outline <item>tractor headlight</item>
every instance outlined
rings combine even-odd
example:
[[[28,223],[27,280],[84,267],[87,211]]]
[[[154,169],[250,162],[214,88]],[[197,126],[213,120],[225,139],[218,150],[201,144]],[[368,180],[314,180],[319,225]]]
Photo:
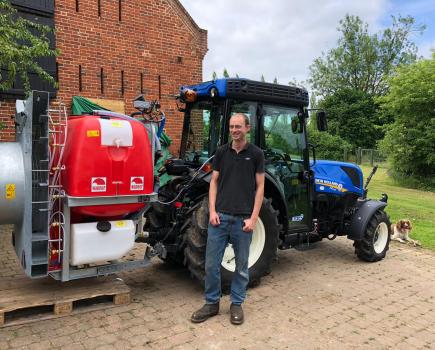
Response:
[[[214,87],[210,89],[210,94],[211,98],[215,98],[218,97],[218,91],[216,87]]]

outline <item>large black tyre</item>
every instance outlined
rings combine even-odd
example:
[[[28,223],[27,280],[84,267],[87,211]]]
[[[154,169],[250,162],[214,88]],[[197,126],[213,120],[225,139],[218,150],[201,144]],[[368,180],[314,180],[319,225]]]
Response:
[[[385,256],[389,248],[391,224],[388,215],[382,210],[377,210],[369,221],[362,240],[354,242],[355,252],[359,259],[369,262],[374,262],[382,260]]]
[[[264,199],[257,224],[253,233],[253,237],[250,250],[249,269],[250,287],[257,285],[262,277],[270,273],[271,264],[277,252],[279,232],[280,226],[277,218],[278,212],[272,208],[271,199]],[[200,206],[193,214],[192,219],[192,223],[186,231],[185,237],[187,245],[184,251],[185,263],[193,276],[203,283],[205,275],[205,256],[209,215],[208,206],[208,198],[205,198]],[[231,254],[234,254],[232,248],[227,247],[221,267],[221,282],[223,289],[227,289],[231,282],[235,269],[234,259],[231,259]]]

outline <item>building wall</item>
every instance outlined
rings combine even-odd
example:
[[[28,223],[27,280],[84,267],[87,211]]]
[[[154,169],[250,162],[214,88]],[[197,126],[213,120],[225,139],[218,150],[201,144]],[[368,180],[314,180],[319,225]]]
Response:
[[[57,58],[59,89],[56,100],[61,101],[70,107],[72,96],[79,95],[84,97],[124,101],[126,114],[133,112],[132,101],[142,91],[147,99],[160,99],[163,110],[167,117],[166,131],[174,141],[173,152],[178,149],[181,136],[182,122],[182,113],[177,111],[174,98],[180,85],[196,83],[202,81],[202,62],[207,49],[207,32],[199,28],[177,0],[142,0],[132,1],[100,0],[70,0],[56,2],[55,14],[56,36],[56,45],[61,51],[61,55]],[[9,118],[13,114],[15,101],[0,101],[0,121],[7,123],[8,129],[2,130],[1,140],[11,140],[13,136],[13,126]],[[122,91],[122,73],[124,90]],[[103,84],[101,77],[103,71]]]

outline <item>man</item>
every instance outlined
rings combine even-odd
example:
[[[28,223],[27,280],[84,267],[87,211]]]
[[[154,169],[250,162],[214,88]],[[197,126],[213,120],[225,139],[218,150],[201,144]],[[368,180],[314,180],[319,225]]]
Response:
[[[218,314],[221,294],[221,278],[220,274],[221,264],[225,249],[228,243],[231,243],[234,250],[236,267],[231,285],[231,296],[230,319],[232,324],[242,324],[244,320],[243,310],[241,305],[246,297],[246,291],[249,280],[248,266],[249,250],[252,238],[252,233],[258,218],[264,195],[264,155],[261,149],[247,141],[246,136],[250,129],[249,119],[245,114],[237,113],[230,118],[229,125],[232,142],[222,146],[217,150],[213,162],[213,169],[209,192],[209,209],[210,213],[206,251],[205,273],[205,296],[206,302],[204,306],[192,314],[191,321],[197,323],[202,322]]]

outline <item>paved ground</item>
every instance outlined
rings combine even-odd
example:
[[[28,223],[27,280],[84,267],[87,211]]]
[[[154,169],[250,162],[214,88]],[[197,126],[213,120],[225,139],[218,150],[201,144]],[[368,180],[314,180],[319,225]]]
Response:
[[[351,242],[344,239],[319,243],[316,249],[303,252],[293,250],[280,252],[278,261],[274,266],[272,274],[264,278],[260,286],[249,291],[245,307],[246,321],[241,327],[229,324],[229,297],[223,297],[221,314],[203,324],[195,325],[189,322],[190,313],[202,304],[202,291],[183,269],[171,269],[157,260],[147,269],[120,274],[132,290],[133,299],[130,305],[123,306],[19,326],[13,326],[0,329],[0,350],[13,348],[28,349],[164,349],[168,348],[181,349],[361,349],[435,349],[435,254],[420,249],[393,244],[386,259],[379,263],[369,264],[358,261],[354,255]],[[0,282],[21,273],[10,245],[9,226],[0,226]]]

